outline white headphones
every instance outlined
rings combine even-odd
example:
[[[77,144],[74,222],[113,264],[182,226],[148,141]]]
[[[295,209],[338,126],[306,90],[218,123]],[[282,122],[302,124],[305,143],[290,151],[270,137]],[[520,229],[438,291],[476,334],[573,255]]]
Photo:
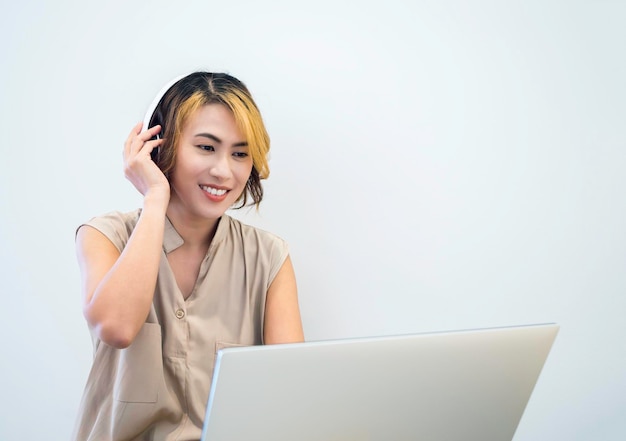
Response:
[[[143,121],[143,126],[141,132],[144,132],[149,129],[148,125],[160,101],[167,91],[177,82],[183,78],[191,74],[192,72],[186,74],[178,76],[170,81],[165,85],[161,89],[152,102],[147,111]],[[156,136],[159,137],[159,135]]]

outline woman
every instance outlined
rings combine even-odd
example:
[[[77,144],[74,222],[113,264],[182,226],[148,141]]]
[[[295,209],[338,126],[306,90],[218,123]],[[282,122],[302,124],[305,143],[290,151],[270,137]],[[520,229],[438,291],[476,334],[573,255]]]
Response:
[[[78,229],[76,239],[78,259],[82,276],[83,310],[91,332],[95,350],[93,366],[88,379],[75,432],[76,440],[199,440],[217,350],[225,346],[285,343],[304,341],[294,273],[284,241],[271,234],[246,225],[224,214],[232,205],[245,206],[249,198],[258,206],[263,195],[260,181],[268,176],[269,139],[259,112],[246,86],[228,74],[197,72],[181,78],[165,90],[153,113],[149,111],[147,128],[141,122],[133,128],[124,146],[125,175],[143,195],[143,208],[129,213],[116,212],[92,219]]]

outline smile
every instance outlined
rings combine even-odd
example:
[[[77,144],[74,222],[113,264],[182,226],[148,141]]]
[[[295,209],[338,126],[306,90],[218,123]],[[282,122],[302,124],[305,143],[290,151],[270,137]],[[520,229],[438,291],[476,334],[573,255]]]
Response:
[[[226,194],[227,190],[225,189],[219,189],[208,186],[202,185],[199,187],[204,191],[212,195],[217,196],[222,196],[222,195]]]

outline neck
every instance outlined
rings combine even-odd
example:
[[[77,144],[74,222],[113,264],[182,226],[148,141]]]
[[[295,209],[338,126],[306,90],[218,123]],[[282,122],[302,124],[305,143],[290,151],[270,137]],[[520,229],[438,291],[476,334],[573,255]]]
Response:
[[[193,247],[208,247],[215,234],[220,218],[214,219],[198,218],[192,217],[177,210],[171,205],[167,209],[166,215],[178,233],[184,241],[185,245]]]

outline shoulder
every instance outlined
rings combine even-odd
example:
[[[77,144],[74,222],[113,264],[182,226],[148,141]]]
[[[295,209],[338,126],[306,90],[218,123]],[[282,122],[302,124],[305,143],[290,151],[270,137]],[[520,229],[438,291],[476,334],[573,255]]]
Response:
[[[228,230],[232,235],[238,236],[241,240],[250,244],[255,243],[255,242],[264,245],[271,246],[287,247],[287,242],[276,234],[270,232],[254,226],[245,223],[239,220],[226,215],[223,216],[223,221],[227,222]]]
[[[245,260],[251,262],[253,261],[262,266],[268,266],[273,275],[282,265],[289,253],[288,243],[282,238],[275,234],[254,226],[246,224],[240,221],[224,214],[222,221],[227,223],[223,226],[226,234],[224,239],[237,243],[244,255]]]
[[[139,218],[141,210],[139,209],[129,212],[114,211],[94,217],[80,225],[77,230],[84,226],[89,226],[99,231],[103,234],[121,251],[127,242]]]

